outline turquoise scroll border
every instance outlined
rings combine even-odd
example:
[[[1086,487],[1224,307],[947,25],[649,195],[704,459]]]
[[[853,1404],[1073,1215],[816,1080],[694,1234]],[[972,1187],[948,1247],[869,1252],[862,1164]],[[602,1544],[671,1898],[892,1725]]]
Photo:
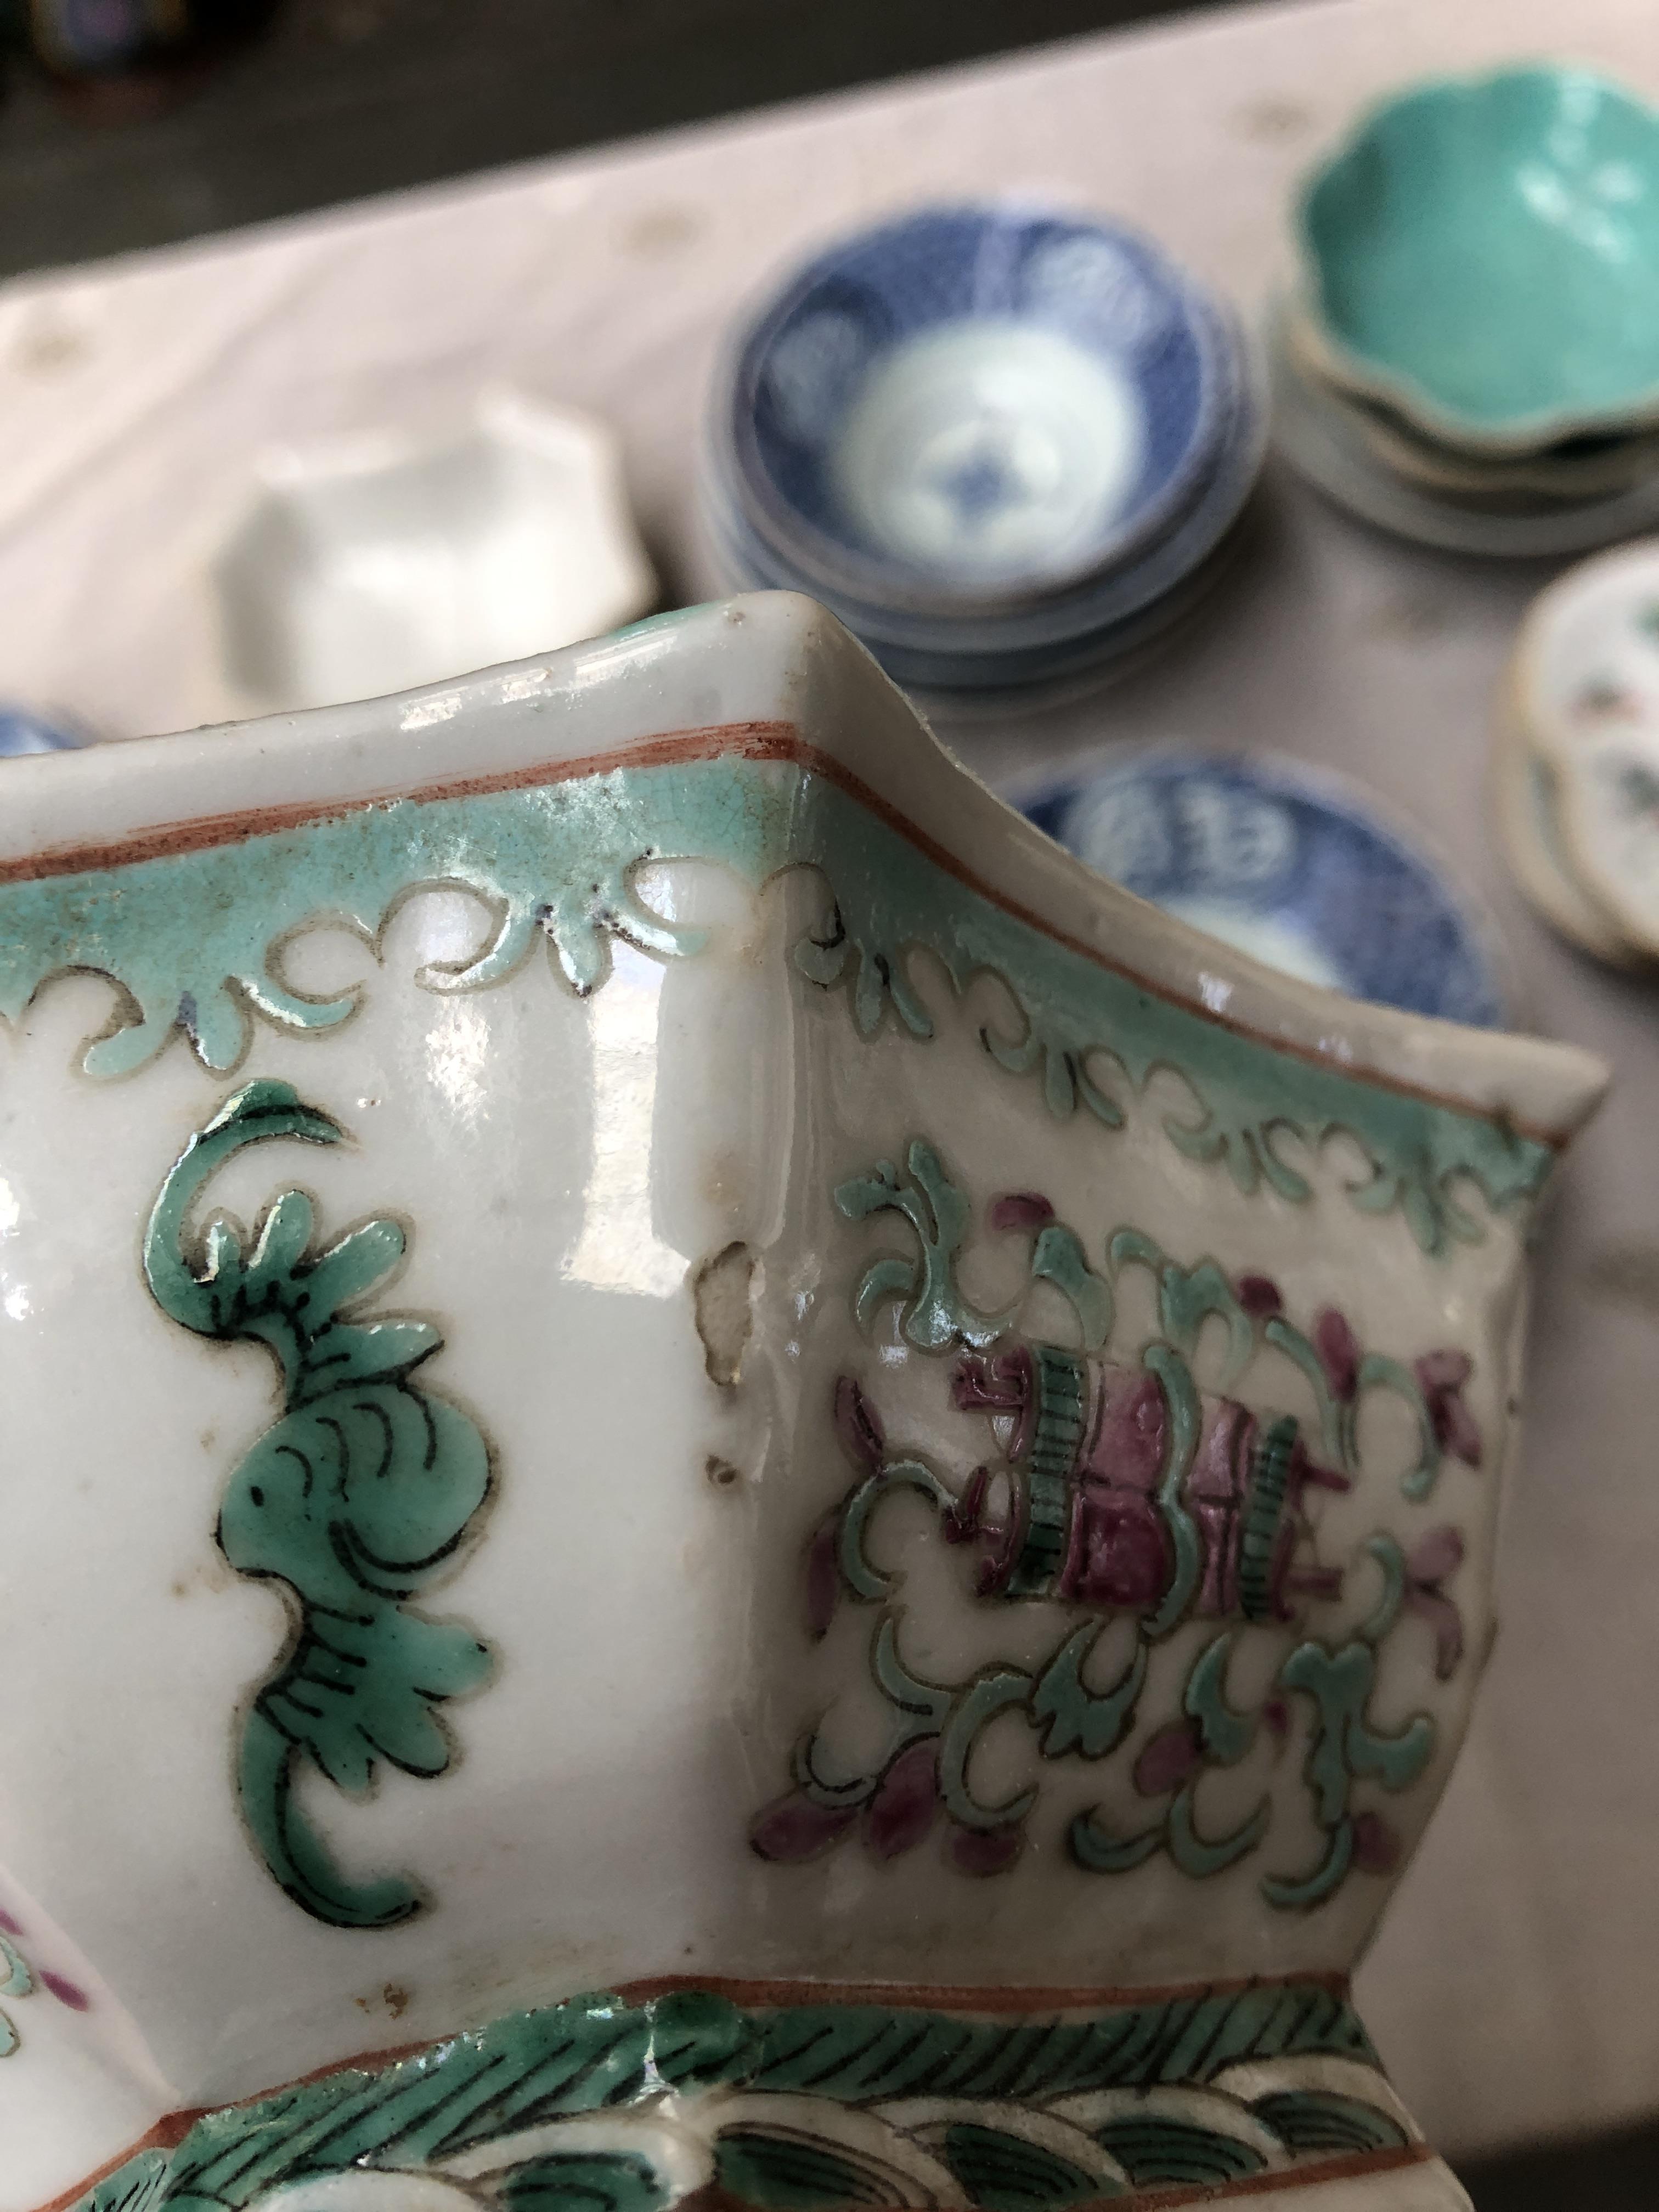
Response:
[[[289,988],[279,972],[283,945],[301,929],[337,922],[375,940],[402,899],[423,886],[462,886],[486,902],[495,919],[487,945],[465,966],[424,977],[437,990],[474,991],[506,980],[545,941],[569,986],[584,994],[602,986],[618,938],[668,959],[696,954],[703,937],[650,910],[635,887],[639,869],[654,860],[720,862],[751,887],[794,866],[822,871],[834,897],[830,919],[794,947],[795,965],[814,984],[845,991],[858,1033],[868,1037],[886,1020],[922,1040],[933,1024],[908,975],[907,954],[925,947],[962,992],[984,970],[1000,976],[1016,1000],[1024,1033],[981,1032],[988,1057],[1010,1077],[1036,1080],[1056,1117],[1085,1112],[1109,1130],[1157,1071],[1174,1069],[1192,1091],[1191,1111],[1164,1114],[1165,1135],[1188,1158],[1223,1164],[1245,1193],[1267,1186],[1291,1201],[1311,1194],[1285,1140],[1315,1151],[1338,1130],[1355,1138],[1370,1164],[1349,1194],[1364,1213],[1401,1212],[1425,1253],[1480,1238],[1482,1225],[1455,1187],[1465,1177],[1498,1210],[1536,1195],[1553,1161],[1552,1147],[1503,1121],[1382,1085],[1235,1030],[1055,939],[967,885],[871,806],[800,760],[722,756],[631,766],[521,787],[391,800],[225,842],[0,884],[0,1015],[15,1023],[52,976],[87,969],[112,979],[122,995],[113,1022],[88,1047],[83,1065],[94,1078],[133,1075],[182,1030],[207,1069],[227,1073],[246,1056],[256,1020],[295,1034],[328,1034],[351,1018],[359,993],[311,998]]]

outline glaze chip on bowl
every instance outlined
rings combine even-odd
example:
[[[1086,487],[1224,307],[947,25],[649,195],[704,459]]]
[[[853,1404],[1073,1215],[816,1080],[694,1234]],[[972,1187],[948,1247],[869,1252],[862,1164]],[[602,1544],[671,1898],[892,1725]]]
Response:
[[[1528,1225],[1554,1164],[1606,1079],[1581,1053],[1373,1006],[1279,975],[1100,878],[956,767],[864,652],[811,602],[763,594],[387,701],[6,763],[0,818],[0,1193],[6,1205],[0,1375],[14,1486],[0,1628],[0,2212],[471,2212],[478,2206],[978,2209],[1166,2206],[1182,2191],[1254,2212],[1455,2212],[1465,2201],[1389,2084],[1347,1980],[1449,1776],[1488,1640],[1498,1496],[1511,1455]]]

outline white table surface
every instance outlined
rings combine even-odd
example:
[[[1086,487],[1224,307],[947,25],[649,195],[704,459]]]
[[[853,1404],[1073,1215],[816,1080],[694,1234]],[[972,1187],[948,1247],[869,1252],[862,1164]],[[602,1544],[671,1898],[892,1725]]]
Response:
[[[1360,101],[1406,75],[1547,51],[1604,64],[1659,96],[1659,0],[1327,0],[1249,9],[1067,46],[133,260],[13,283],[0,297],[0,695],[58,703],[112,735],[179,726],[239,711],[221,682],[202,565],[269,442],[445,414],[498,376],[607,413],[620,428],[637,506],[676,598],[709,595],[692,527],[695,428],[711,349],[734,308],[768,274],[831,231],[916,198],[1018,187],[1074,197],[1139,221],[1249,308],[1285,264],[1284,216],[1291,180]],[[952,734],[970,764],[997,777],[1115,738],[1189,738],[1272,746],[1359,773],[1437,839],[1491,901],[1513,948],[1534,1025],[1601,1051],[1618,1069],[1615,1097],[1570,1164],[1540,1260],[1526,1449],[1510,1512],[1500,1580],[1504,1626],[1463,1762],[1360,1979],[1364,2011],[1408,2099],[1435,2139],[1455,2153],[1659,2109],[1659,1451],[1643,1393],[1659,1371],[1659,1142],[1645,1132],[1659,1091],[1659,1000],[1567,951],[1522,907],[1496,854],[1484,799],[1492,686],[1519,609],[1546,574],[1415,553],[1346,521],[1274,471],[1252,562],[1205,625],[1164,660],[1086,707]]]

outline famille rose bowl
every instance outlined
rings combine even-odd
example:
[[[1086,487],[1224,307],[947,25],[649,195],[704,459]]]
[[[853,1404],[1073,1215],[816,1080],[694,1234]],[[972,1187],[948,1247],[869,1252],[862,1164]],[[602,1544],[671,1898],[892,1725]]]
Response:
[[[9,763],[0,832],[0,1343],[9,1480],[0,1791],[3,2212],[664,2212],[684,2201],[769,2212],[1194,2202],[1424,2212],[1465,2202],[1383,2078],[1346,1978],[1448,1776],[1490,1632],[1493,1515],[1512,1448],[1528,1217],[1604,1072],[1573,1050],[1378,1008],[1278,975],[1103,882],[953,765],[861,650],[811,602],[779,594],[663,617],[605,641],[380,702]]]

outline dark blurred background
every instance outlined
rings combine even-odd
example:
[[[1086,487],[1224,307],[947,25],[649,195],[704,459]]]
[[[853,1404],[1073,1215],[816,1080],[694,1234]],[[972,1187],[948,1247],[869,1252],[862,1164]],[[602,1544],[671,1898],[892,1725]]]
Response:
[[[1127,0],[9,0],[15,59],[0,106],[0,273],[123,252],[465,173],[1188,9]]]
[[[5,51],[0,105],[0,275],[131,251],[773,103],[1200,9],[1146,0],[0,0]],[[1463,2164],[1479,2212],[1650,2212],[1659,2203],[1659,2126]]]

